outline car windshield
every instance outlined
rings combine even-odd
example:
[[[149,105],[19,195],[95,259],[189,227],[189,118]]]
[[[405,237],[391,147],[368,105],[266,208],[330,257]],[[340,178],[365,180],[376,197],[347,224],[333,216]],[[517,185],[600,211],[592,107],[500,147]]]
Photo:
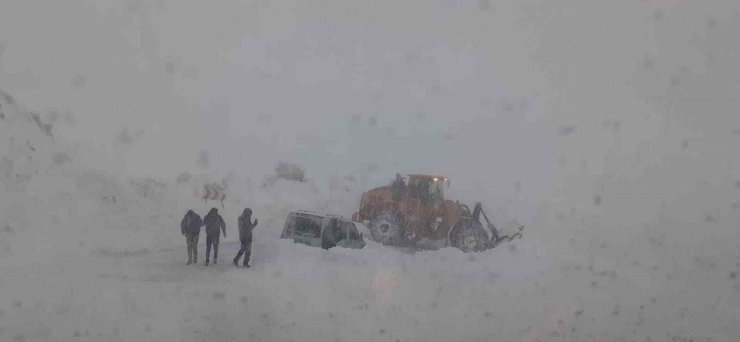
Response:
[[[356,240],[360,239],[359,238],[359,234],[355,224],[350,222],[346,222],[348,223],[345,223],[347,229],[349,233],[349,239]]]
[[[332,219],[329,224],[329,227],[327,228],[327,232],[330,238],[334,242],[338,242],[347,238],[347,223],[334,219]]]
[[[304,217],[300,216],[295,218],[294,232],[299,235],[315,238],[319,238],[321,234],[321,219],[313,217]]]

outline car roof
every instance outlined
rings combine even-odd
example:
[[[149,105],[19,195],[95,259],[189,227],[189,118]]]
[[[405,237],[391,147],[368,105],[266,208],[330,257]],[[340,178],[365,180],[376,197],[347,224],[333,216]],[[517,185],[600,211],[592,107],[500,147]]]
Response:
[[[295,210],[297,211],[293,211],[289,214],[299,216],[308,216],[316,218],[335,218],[341,221],[348,222],[352,222],[352,221],[348,219],[338,215],[326,214],[320,214],[312,211],[304,210]]]
[[[289,215],[300,216],[309,216],[318,218],[322,218],[323,216],[313,212],[301,210],[297,210],[299,211],[291,211]]]

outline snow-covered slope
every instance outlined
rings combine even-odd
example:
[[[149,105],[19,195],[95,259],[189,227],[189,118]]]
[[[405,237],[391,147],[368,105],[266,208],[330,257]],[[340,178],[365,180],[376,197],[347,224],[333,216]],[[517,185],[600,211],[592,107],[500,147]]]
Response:
[[[2,223],[7,233],[4,237],[6,250],[14,261],[52,261],[57,253],[68,253],[80,256],[92,253],[130,253],[163,243],[167,240],[166,233],[157,227],[169,225],[174,216],[170,212],[179,206],[172,201],[178,198],[165,184],[151,179],[122,179],[75,163],[75,159],[83,150],[64,147],[55,141],[53,122],[46,122],[40,115],[19,110],[12,102],[3,101],[2,106],[4,118],[0,124],[3,139],[2,164]]]

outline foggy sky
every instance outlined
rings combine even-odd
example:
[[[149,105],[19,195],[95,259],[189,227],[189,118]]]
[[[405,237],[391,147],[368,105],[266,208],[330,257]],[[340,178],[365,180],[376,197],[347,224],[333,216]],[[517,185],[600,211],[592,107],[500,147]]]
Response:
[[[123,162],[95,166],[131,174],[169,177],[196,167],[197,157],[206,150],[210,161],[207,171],[215,176],[233,172],[259,180],[280,160],[300,163],[319,184],[336,175],[364,174],[372,186],[381,184],[398,172],[430,172],[450,175],[456,190],[468,200],[487,199],[531,214],[539,199],[574,177],[606,175],[620,158],[635,162],[653,145],[673,139],[672,145],[645,157],[654,164],[680,152],[680,140],[708,133],[730,137],[739,120],[736,114],[739,72],[733,57],[740,55],[736,38],[739,25],[737,2],[641,1],[381,1],[327,1],[307,3],[295,1],[266,1],[205,3],[193,1],[83,1],[71,2],[8,0],[0,12],[0,86],[15,95],[26,107],[46,113],[54,109],[73,114],[76,124],[56,128],[64,140],[93,142],[103,154],[121,155]],[[123,128],[144,132],[128,147],[113,144]],[[732,143],[718,146],[721,152]]]

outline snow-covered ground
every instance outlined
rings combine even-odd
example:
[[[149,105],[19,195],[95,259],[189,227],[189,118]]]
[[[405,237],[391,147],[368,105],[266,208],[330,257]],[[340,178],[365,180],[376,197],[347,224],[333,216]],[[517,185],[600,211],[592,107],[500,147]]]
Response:
[[[204,267],[204,238],[200,242],[200,265],[186,265],[185,241],[179,234],[178,224],[185,207],[194,206],[202,214],[212,205],[196,201],[197,177],[168,181],[123,178],[74,165],[75,149],[66,149],[43,129],[45,123],[4,100],[1,133],[7,143],[2,152],[2,253],[0,279],[0,339],[15,341],[122,341],[141,340],[224,341],[324,340],[475,341],[505,340],[542,341],[692,340],[733,341],[740,333],[737,323],[740,307],[736,231],[719,229],[738,220],[737,208],[726,216],[702,217],[715,234],[711,236],[678,221],[668,229],[649,225],[631,237],[621,237],[619,220],[602,222],[610,213],[547,213],[529,226],[525,238],[503,247],[476,254],[466,254],[454,249],[407,254],[372,243],[362,250],[333,249],[326,251],[278,239],[286,212],[295,207],[321,210],[343,193],[346,201],[353,202],[347,190],[329,195],[300,183],[281,182],[256,192],[255,212],[262,222],[255,234],[253,269],[234,268],[230,261],[237,249],[234,224],[243,200],[231,198],[222,212],[229,225],[228,236],[222,243],[220,264]]]
[[[79,1],[8,1],[0,3],[0,341],[618,341],[740,341],[740,117],[738,109],[740,10],[736,1],[492,1],[326,2],[313,6],[301,2]],[[453,179],[449,196],[467,203],[482,200],[498,225],[513,217],[525,223],[525,238],[493,250],[468,255],[451,248],[411,254],[372,243],[361,250],[311,248],[278,239],[287,212],[299,208],[350,216],[362,192],[392,177],[396,171],[444,172]],[[201,214],[220,203],[200,201],[195,194],[205,182],[221,182],[229,196],[221,212],[228,225],[218,265],[204,266],[205,238],[200,236],[199,265],[186,265],[185,239],[179,234],[180,219],[189,207]],[[245,205],[253,208],[258,219],[252,269],[235,268],[229,263],[237,248],[235,220]],[[296,161],[307,169],[308,182],[268,181],[276,160]]]

